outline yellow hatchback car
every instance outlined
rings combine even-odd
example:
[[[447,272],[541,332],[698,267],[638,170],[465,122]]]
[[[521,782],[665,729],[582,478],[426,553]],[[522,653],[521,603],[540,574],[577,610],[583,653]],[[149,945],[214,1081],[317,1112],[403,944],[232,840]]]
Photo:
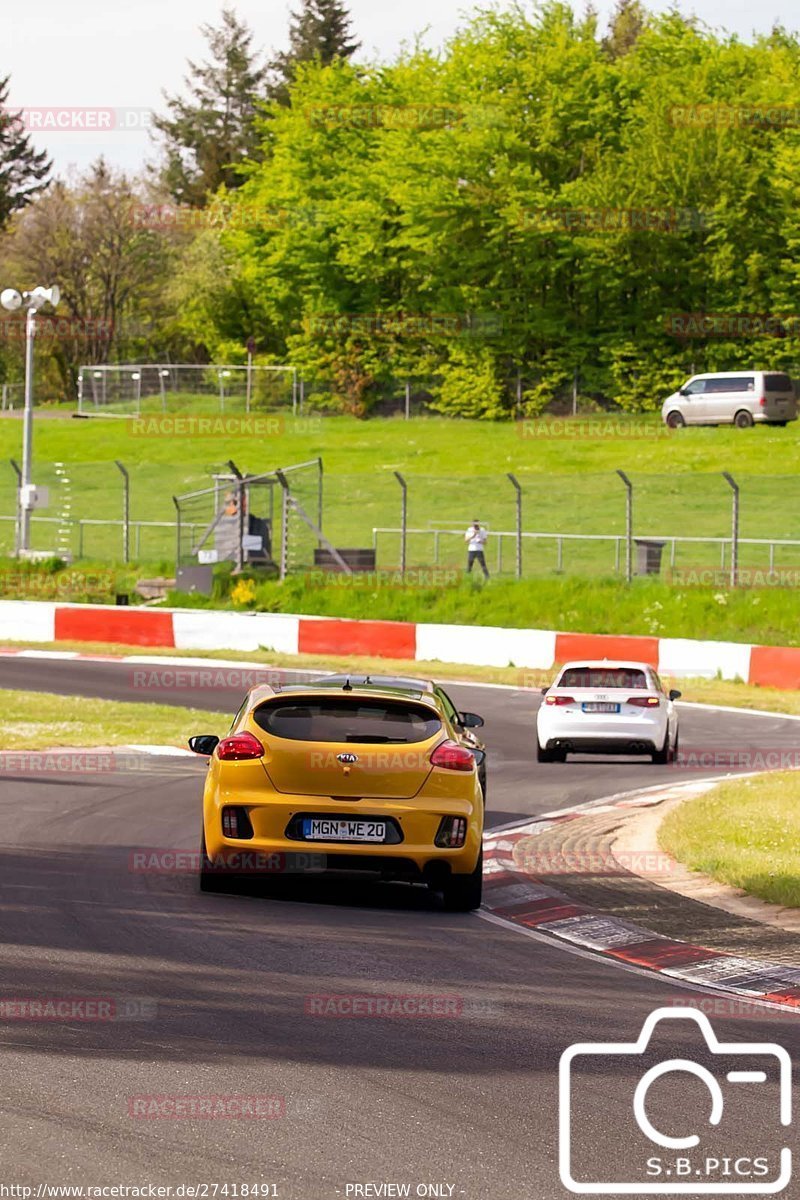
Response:
[[[262,685],[252,688],[235,717],[228,736],[199,735],[189,740],[191,750],[210,757],[204,795],[200,888],[205,891],[225,891],[236,878],[309,871],[370,872],[384,878],[423,883],[442,894],[449,911],[470,911],[481,903],[484,802],[478,775],[484,752],[463,745],[436,693],[350,682],[346,677],[342,685],[290,685],[278,690]]]

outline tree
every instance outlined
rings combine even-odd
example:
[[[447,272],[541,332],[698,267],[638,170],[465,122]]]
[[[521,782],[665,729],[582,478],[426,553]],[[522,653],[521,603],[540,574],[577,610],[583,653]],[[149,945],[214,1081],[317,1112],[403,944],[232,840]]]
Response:
[[[295,78],[298,65],[317,61],[323,66],[328,66],[338,59],[347,61],[361,45],[353,39],[349,12],[341,0],[302,0],[302,8],[291,15],[289,35],[289,51],[277,55],[271,65],[272,77],[269,87],[269,97],[283,104],[289,104],[289,90]]]
[[[613,59],[619,58],[628,53],[634,48],[646,24],[648,14],[639,0],[618,0],[609,23],[608,35],[603,40],[603,46],[607,54]]]
[[[113,174],[101,159],[71,185],[58,181],[13,218],[0,247],[0,275],[22,290],[38,284],[58,284],[62,296],[55,314],[45,313],[39,318],[37,334],[41,355],[49,353],[59,375],[62,394],[75,397],[80,364],[107,363],[115,351],[134,356],[156,341],[151,332],[158,329],[158,348],[163,351],[171,314],[163,293],[172,262],[170,237],[140,218],[150,210],[127,176]],[[22,345],[21,320],[18,331],[8,328],[9,342],[19,349]]]
[[[162,172],[163,183],[173,198],[181,204],[199,206],[222,185],[233,190],[242,183],[241,164],[258,150],[258,137],[253,129],[256,106],[264,91],[267,72],[252,49],[253,34],[232,9],[224,8],[219,29],[209,25],[200,26],[211,53],[211,61],[198,64],[188,61],[189,72],[185,79],[190,98],[165,95],[169,115],[155,118],[153,123],[165,141],[166,163]]]
[[[4,227],[12,213],[22,208],[46,186],[52,164],[44,151],[35,151],[24,129],[19,115],[9,110],[7,103],[10,77],[0,78],[0,230]]]
[[[202,271],[190,296],[211,290],[199,309],[186,307],[187,329],[208,344],[242,343],[254,332],[260,350],[302,368],[306,378],[331,382],[332,401],[366,413],[388,379],[426,379],[441,411],[484,416],[538,412],[554,401],[570,403],[574,370],[582,396],[630,410],[651,409],[689,372],[767,366],[792,371],[800,357],[800,340],[794,319],[785,338],[684,335],[671,319],[682,314],[793,314],[800,294],[800,145],[784,118],[800,109],[800,37],[775,32],[748,45],[717,35],[673,12],[647,16],[638,37],[632,2],[617,23],[614,54],[598,40],[595,17],[577,18],[568,4],[550,0],[528,16],[518,7],[486,10],[464,27],[438,56],[416,49],[375,67],[317,58],[298,69],[287,106],[274,105],[262,128],[265,152],[230,201],[231,215],[219,235],[226,271]],[[219,304],[220,277],[230,295]]]

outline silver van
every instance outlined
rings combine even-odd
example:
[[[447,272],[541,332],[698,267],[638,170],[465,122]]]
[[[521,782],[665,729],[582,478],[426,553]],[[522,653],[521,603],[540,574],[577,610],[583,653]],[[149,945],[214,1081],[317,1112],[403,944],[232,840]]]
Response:
[[[665,400],[662,407],[662,418],[667,426],[674,429],[691,424],[733,424],[740,428],[750,427],[757,422],[784,426],[798,417],[794,385],[786,373],[764,371],[725,372],[693,375],[680,389]]]

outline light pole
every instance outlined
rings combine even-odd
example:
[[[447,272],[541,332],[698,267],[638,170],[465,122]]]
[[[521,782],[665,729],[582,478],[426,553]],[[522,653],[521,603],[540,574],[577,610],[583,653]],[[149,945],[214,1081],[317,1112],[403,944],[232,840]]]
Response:
[[[33,380],[34,358],[35,317],[40,308],[49,303],[55,308],[60,300],[60,289],[55,284],[48,289],[39,286],[28,292],[21,293],[11,288],[4,289],[0,295],[0,305],[8,311],[15,311],[24,306],[26,310],[26,340],[22,468],[19,491],[20,525],[19,551],[25,554],[30,548],[30,514],[34,506],[35,494],[31,479],[33,432]]]

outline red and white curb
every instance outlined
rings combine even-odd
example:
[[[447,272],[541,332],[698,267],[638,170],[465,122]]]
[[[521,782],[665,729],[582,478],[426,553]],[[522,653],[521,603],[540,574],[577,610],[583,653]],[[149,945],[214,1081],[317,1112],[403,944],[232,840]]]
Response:
[[[363,655],[414,661],[443,661],[491,667],[517,667],[523,686],[527,670],[552,670],[557,664],[580,658],[619,658],[646,661],[668,677],[740,678],[752,684],[791,689],[800,687],[800,647],[784,647],[690,639],[577,633],[552,630],[420,623],[371,619],[346,619],[311,615],[202,609],[153,608],[0,599],[0,628],[16,640],[35,642],[100,642],[202,651],[222,648],[234,652],[267,649],[286,654]]]
[[[800,1008],[800,967],[729,954],[653,932],[640,925],[577,903],[542,878],[526,873],[515,860],[514,849],[520,840],[599,811],[650,806],[678,792],[679,788],[650,788],[646,792],[622,794],[549,814],[505,830],[487,833],[484,842],[484,913],[496,923],[546,936],[624,965],[658,973],[685,985],[692,985],[744,1001],[757,1001],[792,1009]],[[698,788],[699,784],[689,783],[685,789]]]

